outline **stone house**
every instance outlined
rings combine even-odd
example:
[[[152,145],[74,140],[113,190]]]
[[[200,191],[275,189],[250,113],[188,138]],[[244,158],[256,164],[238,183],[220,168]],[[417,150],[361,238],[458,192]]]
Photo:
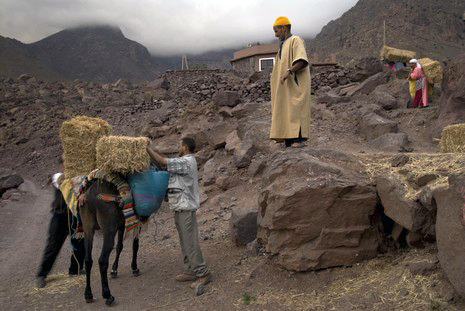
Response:
[[[279,47],[279,43],[278,42],[271,44],[259,44],[234,52],[233,58],[230,62],[233,68],[234,69],[240,71],[256,71],[271,70],[274,64],[274,60],[275,56],[278,51]]]
[[[234,52],[233,58],[230,62],[234,70],[243,71],[256,71],[271,70],[274,64],[275,57],[279,49],[279,42],[271,44],[259,44]],[[314,66],[327,65],[337,65],[336,54],[332,53],[323,57],[317,54],[308,54],[310,63]]]

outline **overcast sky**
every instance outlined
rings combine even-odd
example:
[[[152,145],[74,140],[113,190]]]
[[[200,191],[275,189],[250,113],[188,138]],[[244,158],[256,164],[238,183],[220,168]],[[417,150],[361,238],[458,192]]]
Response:
[[[288,17],[292,24],[294,34],[309,38],[315,35],[330,21],[338,18],[346,11],[355,5],[357,0],[197,0],[0,0],[0,35],[16,39],[25,43],[31,43],[64,29],[81,25],[96,24],[108,24],[120,27],[126,37],[142,44],[154,55],[162,55],[190,53],[197,53],[225,48],[232,48],[245,45],[249,42],[268,42],[274,39],[272,25],[277,16],[283,15]]]

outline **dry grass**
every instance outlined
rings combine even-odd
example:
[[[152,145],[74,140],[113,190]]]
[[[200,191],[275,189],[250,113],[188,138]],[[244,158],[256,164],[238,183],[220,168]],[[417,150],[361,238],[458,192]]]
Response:
[[[111,128],[107,121],[97,118],[92,118],[84,116],[79,116],[63,122],[60,132],[60,136],[63,146],[64,170],[65,178],[69,178],[86,175],[96,168],[96,145],[98,140],[102,137],[110,134]]]
[[[402,167],[391,167],[391,161],[394,155],[374,155],[358,156],[360,164],[365,167],[366,172],[369,176],[371,181],[375,181],[377,176],[392,176],[401,181],[406,191],[406,197],[413,200],[417,199],[421,189],[415,186],[413,182],[419,177],[428,174],[435,174],[439,177],[427,185],[433,190],[441,187],[448,186],[448,174],[462,172],[465,165],[465,154],[445,154],[413,153],[409,153],[410,161]]]
[[[103,137],[98,141],[96,148],[97,156],[97,168],[104,172],[112,172],[124,174],[137,172],[141,172],[148,169],[150,164],[150,158],[146,149],[149,143],[148,138],[144,137],[109,136]]]
[[[422,67],[424,73],[429,83],[433,83],[432,84],[441,82],[443,77],[443,73],[441,65],[438,61],[435,61],[428,58],[423,58],[418,60],[420,63]]]
[[[350,277],[340,277],[317,291],[309,292],[302,290],[277,289],[259,294],[252,300],[251,304],[264,305],[279,305],[290,310],[400,310],[408,311],[427,310],[449,310],[449,303],[437,292],[442,283],[442,275],[440,270],[433,271],[431,275],[413,275],[409,270],[406,264],[420,262],[435,262],[435,256],[427,253],[423,250],[409,252],[406,256],[400,256],[390,263],[381,257],[359,264],[354,269],[358,270]]]
[[[27,294],[36,296],[49,295],[54,295],[68,293],[72,289],[78,287],[82,287],[86,283],[85,275],[74,276],[70,277],[68,274],[62,273],[47,276],[46,281],[46,287],[40,289],[33,287],[27,287]],[[24,289],[19,290],[24,293]]]
[[[441,152],[446,153],[465,153],[465,124],[461,124],[449,125],[443,129],[440,142],[440,148]]]
[[[415,52],[406,50],[403,50],[387,46],[383,46],[383,47],[380,52],[381,59],[382,58],[391,61],[396,61],[408,63],[412,58],[415,58],[416,54]]]

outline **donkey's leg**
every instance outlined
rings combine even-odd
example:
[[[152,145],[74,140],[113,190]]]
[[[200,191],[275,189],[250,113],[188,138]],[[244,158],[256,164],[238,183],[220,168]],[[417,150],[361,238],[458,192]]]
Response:
[[[135,237],[137,238],[134,238],[132,247],[133,249],[133,253],[131,265],[133,275],[135,276],[139,276],[140,272],[137,265],[137,256],[139,248],[139,237]],[[138,230],[139,230],[139,228],[135,229]]]
[[[95,229],[95,216],[90,213],[87,207],[83,207],[85,208],[81,208],[81,217],[83,225],[84,234],[85,242],[84,240],[85,248],[85,260],[86,278],[85,299],[87,303],[93,302],[93,296],[91,288],[91,280],[90,282],[92,265],[93,263],[92,258],[92,254],[93,240]]]
[[[109,263],[109,257],[114,245],[114,240],[116,233],[117,229],[116,227],[113,231],[111,227],[109,228],[102,228],[104,231],[104,238],[102,250],[99,260],[100,274],[101,274],[102,294],[103,298],[106,299],[105,304],[110,306],[114,302],[114,298],[111,294],[110,289],[108,283],[108,277],[107,275]]]
[[[116,254],[114,262],[112,266],[111,276],[114,278],[116,278],[118,273],[118,267],[120,255],[123,249],[123,240],[124,230],[124,226],[118,229],[118,237],[116,250]]]

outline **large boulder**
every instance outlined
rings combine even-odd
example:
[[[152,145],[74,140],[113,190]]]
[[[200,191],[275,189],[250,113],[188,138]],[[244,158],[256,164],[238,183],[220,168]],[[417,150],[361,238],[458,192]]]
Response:
[[[448,65],[444,71],[444,74],[441,91],[440,106],[440,113],[431,130],[432,137],[440,137],[443,128],[450,124],[463,123],[465,122],[465,109],[463,109],[465,102],[465,88],[463,87],[465,84],[465,53],[463,53]]]
[[[238,246],[244,246],[251,242],[255,240],[257,236],[257,218],[258,210],[256,206],[252,206],[248,207],[232,207],[232,215],[229,221],[230,236],[233,242]]]
[[[368,113],[361,118],[358,125],[359,134],[364,138],[369,141],[388,133],[398,133],[398,124],[395,122],[382,117],[375,113]]]
[[[24,180],[20,175],[13,171],[8,169],[0,169],[0,196],[6,191],[13,188],[16,188],[21,185],[24,181]]]
[[[436,210],[432,208],[429,209],[421,204],[415,199],[408,197],[406,188],[403,184],[402,181],[393,176],[378,176],[376,180],[376,187],[381,203],[384,208],[384,213],[390,218],[398,224],[412,232],[419,232],[428,235],[434,236],[435,233],[434,228]]]
[[[359,174],[362,168],[348,169],[323,161],[305,152],[291,154],[275,153],[268,162],[268,165],[262,175],[264,183],[263,190],[259,193],[258,238],[269,253],[276,256],[280,265],[289,270],[302,271],[352,264],[377,255],[378,233],[374,218],[377,202],[376,191],[367,178]],[[331,159],[328,154],[321,154],[322,158]],[[357,163],[350,163],[356,168]]]
[[[465,202],[465,174],[453,174],[449,176],[449,187],[435,190],[433,194],[437,205],[436,239],[438,248],[438,256],[441,267],[445,272],[448,278],[455,289],[462,297],[465,297],[465,267],[464,263],[465,253],[465,224],[463,210]]]

